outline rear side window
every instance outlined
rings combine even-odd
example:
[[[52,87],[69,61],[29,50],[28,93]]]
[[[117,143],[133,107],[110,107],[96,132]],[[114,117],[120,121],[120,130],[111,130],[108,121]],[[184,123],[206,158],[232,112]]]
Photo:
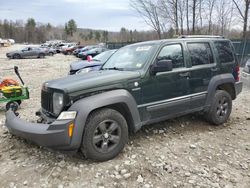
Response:
[[[213,56],[209,43],[205,42],[203,43],[189,43],[187,44],[191,59],[192,63],[192,66],[203,65],[210,64],[214,63],[214,59]]]
[[[234,61],[233,50],[231,45],[229,41],[217,41],[213,43],[215,44],[215,45],[219,55],[219,59],[221,63],[226,63]]]

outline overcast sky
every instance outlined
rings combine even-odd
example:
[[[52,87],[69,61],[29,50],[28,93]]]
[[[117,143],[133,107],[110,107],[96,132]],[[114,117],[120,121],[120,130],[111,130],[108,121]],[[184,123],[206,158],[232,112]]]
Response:
[[[121,27],[125,27],[129,29],[146,30],[150,29],[144,22],[144,20],[131,8],[129,4],[129,0],[0,0],[0,19],[9,19],[13,20],[20,19],[26,20],[26,19],[31,17],[40,22],[45,23],[49,22],[54,25],[62,25],[70,19],[73,18],[77,23],[78,27],[84,28],[103,29],[111,31],[119,31]]]

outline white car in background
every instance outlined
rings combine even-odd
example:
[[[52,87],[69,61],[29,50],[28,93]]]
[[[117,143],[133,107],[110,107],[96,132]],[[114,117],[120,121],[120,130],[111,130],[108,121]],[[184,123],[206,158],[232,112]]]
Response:
[[[241,78],[244,83],[244,85],[250,87],[250,59],[248,59],[243,70],[242,69]]]

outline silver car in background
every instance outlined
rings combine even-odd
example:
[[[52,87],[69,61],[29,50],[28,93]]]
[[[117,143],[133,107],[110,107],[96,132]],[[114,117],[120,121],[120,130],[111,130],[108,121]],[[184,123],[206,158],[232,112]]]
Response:
[[[241,80],[243,81],[244,85],[245,86],[250,88],[250,59],[248,59],[246,63],[244,68],[243,69],[241,73]]]
[[[7,57],[11,59],[15,59],[28,58],[44,58],[46,54],[45,53],[42,49],[35,47],[25,47],[24,49],[11,52],[7,53],[6,54]]]

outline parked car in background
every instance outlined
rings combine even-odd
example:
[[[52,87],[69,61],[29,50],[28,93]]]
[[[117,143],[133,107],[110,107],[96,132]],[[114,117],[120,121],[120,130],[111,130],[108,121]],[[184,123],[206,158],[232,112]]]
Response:
[[[85,60],[83,61],[79,61],[71,63],[70,68],[69,74],[71,75],[81,73],[86,73],[95,70],[99,70],[103,64],[104,63],[118,50],[108,50],[96,56],[90,61]]]
[[[64,49],[74,46],[76,46],[76,44],[74,43],[59,43],[61,44],[57,44],[55,47],[55,48],[57,52],[57,53],[61,53]]]
[[[12,52],[6,53],[6,56],[11,59],[15,59],[28,58],[44,58],[46,54],[45,53],[43,50],[37,47],[27,47],[21,50],[14,51]]]
[[[98,46],[94,46],[90,45],[92,46],[87,46],[83,48],[82,48],[75,54],[78,58],[80,56],[78,55],[84,52],[92,49],[97,47]]]
[[[250,59],[248,59],[243,70],[242,71],[241,78],[244,83],[244,85],[248,86],[249,88],[250,86]]]
[[[71,55],[76,49],[80,49],[85,47],[83,46],[70,46],[70,47],[62,49],[61,53],[63,53],[65,55]]]
[[[99,54],[105,51],[107,51],[107,48],[97,47],[99,48],[94,48],[92,49],[78,54],[78,57],[83,59],[84,60],[88,59],[87,58],[87,56],[92,55],[90,56],[94,57]]]
[[[248,59],[243,70],[243,74],[247,76],[249,75],[250,77],[250,59]]]
[[[56,49],[49,47],[43,46],[38,47],[45,53],[45,55],[53,56],[53,55],[57,53],[56,50]]]

